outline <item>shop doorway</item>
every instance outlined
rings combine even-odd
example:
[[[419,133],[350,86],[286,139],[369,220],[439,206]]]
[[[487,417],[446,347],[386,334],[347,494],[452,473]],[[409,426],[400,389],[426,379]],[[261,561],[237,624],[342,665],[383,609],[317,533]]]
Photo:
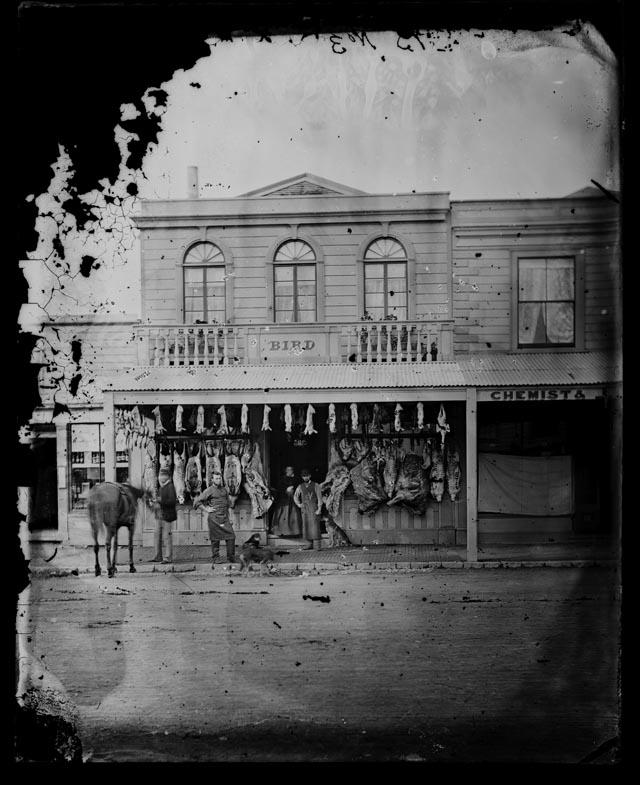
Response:
[[[285,433],[284,406],[273,406],[271,416],[273,430],[268,433],[268,460],[269,482],[272,487],[278,489],[286,466],[292,466],[298,479],[303,468],[309,469],[312,479],[317,482],[322,482],[326,477],[328,466],[328,428],[327,421],[328,405],[314,405],[315,411],[313,421],[316,434],[308,435],[304,433],[306,418],[306,405],[300,406],[293,405],[292,410],[292,433]]]
[[[293,466],[298,477],[303,468],[308,468],[314,481],[321,482],[325,479],[328,467],[328,428],[327,421],[328,407],[324,405],[314,405],[313,423],[317,434],[309,435],[304,434],[307,406],[292,406],[292,417],[293,421],[291,433],[286,433],[284,425],[284,406],[273,406],[272,420],[277,424],[269,435],[269,468],[271,485],[275,485],[283,473],[287,465]]]

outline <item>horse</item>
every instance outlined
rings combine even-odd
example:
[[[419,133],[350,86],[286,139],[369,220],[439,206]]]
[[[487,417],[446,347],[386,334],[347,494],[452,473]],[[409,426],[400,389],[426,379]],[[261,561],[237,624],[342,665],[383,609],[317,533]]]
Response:
[[[101,575],[99,556],[98,535],[102,524],[106,529],[105,545],[109,578],[113,577],[117,570],[118,529],[123,526],[127,527],[129,531],[129,572],[135,573],[136,569],[133,563],[133,536],[138,502],[140,498],[147,495],[145,491],[128,483],[105,482],[94,485],[90,490],[88,501],[89,516],[94,542],[95,564],[95,576]],[[114,539],[114,548],[113,563],[111,559],[111,543]]]

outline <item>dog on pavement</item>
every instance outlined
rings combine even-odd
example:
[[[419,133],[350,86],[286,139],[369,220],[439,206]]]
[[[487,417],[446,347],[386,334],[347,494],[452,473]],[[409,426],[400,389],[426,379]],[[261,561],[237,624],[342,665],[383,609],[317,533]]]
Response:
[[[329,548],[353,546],[353,544],[344,530],[330,518],[325,518],[324,520],[327,532],[329,535]]]
[[[275,571],[273,563],[276,555],[286,555],[289,551],[276,551],[271,548],[264,547],[260,545],[259,535],[256,533],[251,536],[243,545],[238,558],[241,574],[247,577],[252,563],[256,563],[260,565],[260,573],[263,577],[265,566],[271,574]]]

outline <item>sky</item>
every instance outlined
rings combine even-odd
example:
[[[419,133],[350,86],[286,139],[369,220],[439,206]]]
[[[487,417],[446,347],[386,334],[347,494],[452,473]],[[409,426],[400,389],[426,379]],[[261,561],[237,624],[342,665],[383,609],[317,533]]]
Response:
[[[126,195],[126,185],[134,178],[142,199],[182,199],[187,197],[187,166],[198,166],[201,197],[232,197],[306,171],[370,193],[448,191],[453,200],[546,197],[562,197],[596,181],[610,189],[619,189],[618,144],[618,74],[615,59],[597,32],[588,26],[579,33],[481,31],[422,33],[408,40],[391,33],[370,33],[365,36],[273,37],[270,43],[255,39],[209,40],[210,54],[158,86],[168,93],[167,106],[158,106],[146,93],[142,98],[149,111],[161,116],[162,128],[158,140],[145,157],[141,171],[131,172],[126,165],[130,135],[118,124],[113,130],[123,161],[117,182],[104,184],[104,190],[81,195],[101,216],[93,227],[78,228],[72,215],[63,216],[65,262],[57,268],[54,242],[62,217],[46,217],[45,212],[59,212],[74,165],[72,154],[61,148],[47,193],[34,196],[40,214],[36,225],[40,243],[23,267],[31,291],[20,318],[22,329],[36,332],[44,319],[69,315],[140,316],[140,249],[132,217],[139,208],[138,199]],[[80,274],[81,259],[88,254],[97,259],[89,276]],[[131,105],[121,105],[121,122],[138,111]],[[105,194],[123,197],[120,205],[106,203]]]
[[[186,198],[186,167],[199,166],[201,197],[233,196],[306,171],[370,192],[448,191],[453,199],[519,198],[564,196],[587,185],[592,178],[609,188],[618,188],[616,165],[617,95],[615,62],[595,31],[580,37],[557,34],[469,32],[435,34],[436,38],[400,39],[393,33],[371,33],[362,41],[339,35],[330,40],[274,38],[271,43],[243,40],[231,42],[210,41],[211,54],[186,72],[177,72],[168,86],[169,99],[158,147],[148,155],[143,170],[148,179],[140,189],[144,198]]]

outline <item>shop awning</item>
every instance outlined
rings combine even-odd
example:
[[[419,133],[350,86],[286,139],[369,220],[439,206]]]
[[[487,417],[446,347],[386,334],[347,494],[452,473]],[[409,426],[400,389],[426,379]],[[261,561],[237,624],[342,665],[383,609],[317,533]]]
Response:
[[[435,362],[406,365],[334,364],[192,367],[148,367],[123,370],[103,377],[103,390],[108,391],[189,391],[222,390],[236,391],[251,390],[265,391],[286,390],[329,390],[352,389],[464,387],[466,383],[457,362]]]
[[[611,384],[622,380],[621,360],[611,353],[603,352],[565,352],[553,353],[516,352],[500,354],[483,354],[459,359],[457,364],[464,379],[465,386],[476,387],[524,386],[528,387],[545,386],[579,386]]]

